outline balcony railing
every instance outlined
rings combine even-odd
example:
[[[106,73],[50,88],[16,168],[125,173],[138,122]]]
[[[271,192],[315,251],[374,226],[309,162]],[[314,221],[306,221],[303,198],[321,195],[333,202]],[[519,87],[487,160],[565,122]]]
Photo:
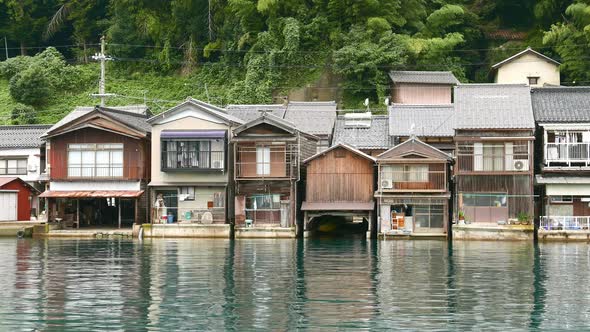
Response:
[[[296,171],[297,167],[292,167],[291,164],[284,161],[278,161],[276,162],[236,162],[236,178],[283,178],[288,179],[296,177]]]
[[[196,170],[201,169],[224,170],[224,161],[225,151],[162,151],[162,170],[170,171],[171,170]]]
[[[540,228],[546,230],[590,230],[590,216],[541,216],[540,221]]]
[[[459,154],[457,157],[457,168],[459,172],[526,172],[530,170],[532,166],[529,161],[529,156],[526,154],[507,154],[497,155],[475,154]]]
[[[547,143],[545,146],[545,160],[547,164],[552,163],[580,163],[578,162],[590,163],[590,143]]]
[[[77,165],[69,165],[68,170],[67,177],[71,178],[92,179],[96,178],[101,179],[107,179],[112,178],[117,179],[121,179],[125,178],[130,179],[138,179],[142,177],[142,167],[129,167],[113,165],[107,166],[99,166]]]
[[[287,227],[292,226],[288,224],[281,224],[281,209],[266,208],[268,209],[246,209],[246,219],[243,226],[248,227],[264,226]]]
[[[408,171],[391,171],[393,172],[381,171],[381,178],[380,189],[384,191],[441,191],[447,189],[446,176],[445,171],[428,171],[424,172]]]

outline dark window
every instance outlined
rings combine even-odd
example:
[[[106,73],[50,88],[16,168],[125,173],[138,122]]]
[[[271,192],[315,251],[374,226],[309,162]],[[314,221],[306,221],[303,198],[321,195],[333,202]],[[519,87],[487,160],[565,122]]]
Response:
[[[529,85],[537,85],[538,83],[538,81],[539,77],[528,77]]]
[[[184,198],[185,201],[190,201],[195,200],[195,188],[193,187],[180,187],[180,194],[185,197]]]
[[[161,146],[162,156],[162,169],[224,169],[224,140],[220,139],[214,140],[162,140]]]

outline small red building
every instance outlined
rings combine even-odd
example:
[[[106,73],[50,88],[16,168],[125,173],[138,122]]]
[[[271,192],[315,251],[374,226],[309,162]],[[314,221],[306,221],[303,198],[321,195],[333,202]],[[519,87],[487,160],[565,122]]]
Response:
[[[0,208],[0,221],[28,221],[31,217],[31,211],[33,198],[39,195],[39,191],[18,177],[13,177],[11,178],[0,178]]]

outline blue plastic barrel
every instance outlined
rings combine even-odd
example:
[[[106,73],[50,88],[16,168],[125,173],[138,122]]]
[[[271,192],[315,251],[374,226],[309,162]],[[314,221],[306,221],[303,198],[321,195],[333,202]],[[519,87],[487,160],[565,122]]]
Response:
[[[168,223],[174,223],[174,215],[170,214],[167,216],[167,219]]]

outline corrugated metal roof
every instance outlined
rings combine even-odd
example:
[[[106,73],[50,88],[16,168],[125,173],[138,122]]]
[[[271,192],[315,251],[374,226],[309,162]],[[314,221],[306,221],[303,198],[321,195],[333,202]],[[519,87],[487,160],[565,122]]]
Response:
[[[38,197],[51,198],[133,198],[138,197],[142,195],[144,191],[143,190],[139,191],[46,191]]]
[[[344,116],[338,116],[334,129],[333,144],[343,143],[354,147],[358,149],[388,149],[390,146],[390,139],[388,129],[388,117],[384,115],[374,115],[372,118],[370,127],[351,127],[346,125]]]
[[[531,103],[530,88],[523,84],[463,84],[455,87],[455,129],[535,129],[535,124]]]
[[[545,88],[534,88],[531,93],[532,103],[535,120],[539,122],[570,123],[590,122],[590,87],[549,87]]]
[[[41,135],[49,129],[52,125],[13,125],[9,126],[0,126],[0,148],[4,149],[13,148],[36,148],[42,145]]]
[[[374,202],[324,202],[320,203],[312,202],[307,202],[303,201],[301,209],[303,211],[372,211],[374,208]]]
[[[453,105],[414,105],[394,104],[388,108],[389,118],[389,135],[397,137],[405,137],[414,134],[420,137],[450,137],[454,136],[455,113]]]
[[[452,72],[448,71],[391,71],[389,75],[393,83],[412,83],[435,84],[442,84],[455,85],[459,84],[459,82]]]

